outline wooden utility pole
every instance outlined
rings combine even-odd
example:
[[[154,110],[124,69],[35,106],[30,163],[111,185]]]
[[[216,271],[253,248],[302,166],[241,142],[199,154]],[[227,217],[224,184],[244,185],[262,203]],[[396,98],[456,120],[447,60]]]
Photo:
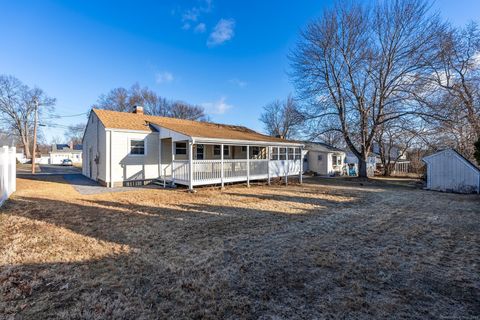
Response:
[[[35,170],[36,150],[37,139],[37,135],[38,107],[38,101],[35,97],[34,102],[35,106],[34,113],[34,130],[33,145],[32,162],[32,166],[31,170],[32,174],[35,174]]]

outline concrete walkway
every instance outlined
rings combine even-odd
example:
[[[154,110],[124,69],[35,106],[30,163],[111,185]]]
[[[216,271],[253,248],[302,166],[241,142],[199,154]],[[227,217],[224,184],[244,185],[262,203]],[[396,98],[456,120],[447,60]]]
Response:
[[[76,191],[83,195],[90,195],[107,193],[114,192],[123,192],[142,189],[140,187],[124,187],[108,188],[100,185],[95,181],[91,180],[84,176],[80,174],[66,174],[62,177],[73,186]]]

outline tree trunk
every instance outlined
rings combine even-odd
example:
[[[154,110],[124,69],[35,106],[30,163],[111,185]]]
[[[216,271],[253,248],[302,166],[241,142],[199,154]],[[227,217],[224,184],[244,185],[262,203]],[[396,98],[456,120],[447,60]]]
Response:
[[[27,159],[31,159],[31,156],[30,145],[28,137],[26,137],[22,136],[22,142],[24,149],[25,156]]]
[[[358,163],[359,177],[366,178],[368,178],[367,169],[367,160],[362,157],[358,157]]]
[[[383,174],[383,176],[391,176],[392,170],[393,169],[391,163],[389,162],[384,165]]]

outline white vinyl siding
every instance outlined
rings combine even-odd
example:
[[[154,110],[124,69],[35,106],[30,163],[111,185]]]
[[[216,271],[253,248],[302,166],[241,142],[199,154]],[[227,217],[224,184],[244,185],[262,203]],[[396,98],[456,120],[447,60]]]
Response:
[[[443,151],[428,157],[424,160],[427,164],[427,188],[432,190],[464,193],[479,192],[480,176],[480,172],[470,164],[453,150],[445,150]]]
[[[115,131],[111,131],[111,139],[112,143],[111,148],[112,181],[117,182],[137,180],[143,180],[154,179],[158,177],[158,150],[159,142],[158,133],[154,132],[150,133],[142,133]],[[144,141],[144,155],[131,154],[131,141]]]

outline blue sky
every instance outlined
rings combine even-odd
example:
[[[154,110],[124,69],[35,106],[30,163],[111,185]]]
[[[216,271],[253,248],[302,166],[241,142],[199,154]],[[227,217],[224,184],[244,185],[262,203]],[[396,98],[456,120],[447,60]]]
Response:
[[[285,1],[222,1],[218,0],[166,1],[6,1],[0,0],[0,73],[14,75],[30,86],[38,85],[57,100],[56,115],[70,115],[87,112],[99,95],[119,86],[129,87],[137,82],[142,86],[147,86],[166,98],[177,99],[204,106],[213,121],[244,125],[259,131],[263,129],[258,119],[264,105],[274,99],[285,97],[294,90],[287,74],[289,66],[287,54],[294,46],[300,29],[333,2],[307,0]],[[443,17],[458,25],[479,18],[480,0],[437,0],[433,9],[440,11]],[[63,137],[63,128],[43,128],[47,141],[54,137]],[[67,125],[85,121],[85,116],[56,119],[57,124]]]

